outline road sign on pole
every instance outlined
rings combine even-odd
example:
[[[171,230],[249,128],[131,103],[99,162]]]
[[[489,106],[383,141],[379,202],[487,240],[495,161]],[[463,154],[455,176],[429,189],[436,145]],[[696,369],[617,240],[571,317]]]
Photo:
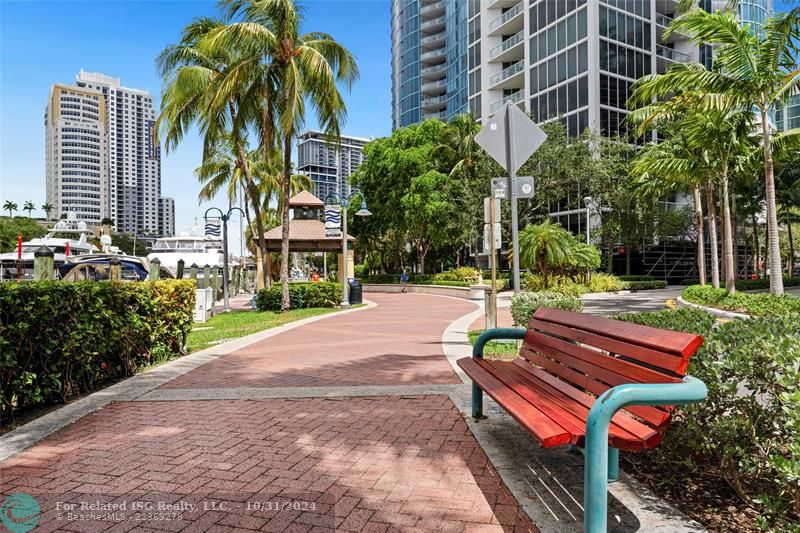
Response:
[[[492,196],[497,199],[508,199],[508,194],[509,182],[508,178],[501,177],[503,178],[492,178],[491,182]]]
[[[519,293],[520,287],[520,280],[518,234],[518,217],[517,200],[520,196],[517,184],[516,172],[541,145],[547,138],[546,134],[515,104],[508,102],[500,111],[491,117],[475,137],[475,141],[494,159],[508,171],[510,181],[512,240],[514,290]],[[523,190],[523,194],[533,194],[533,186],[530,182],[530,191]]]
[[[491,214],[492,208],[490,205],[490,198],[485,196],[484,201],[484,223],[487,224],[494,218],[494,222],[498,223],[501,221],[500,206],[500,200],[495,198],[494,203],[494,215]]]

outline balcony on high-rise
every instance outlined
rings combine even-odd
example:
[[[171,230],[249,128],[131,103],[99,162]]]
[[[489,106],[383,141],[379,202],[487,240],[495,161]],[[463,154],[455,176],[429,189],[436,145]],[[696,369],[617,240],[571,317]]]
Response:
[[[523,99],[524,91],[518,91],[498,100],[494,102],[490,105],[490,113],[494,113],[498,111],[508,102],[520,104],[524,103]]]
[[[489,35],[506,35],[516,33],[523,29],[524,22],[523,9],[523,4],[521,0],[518,3],[495,18],[489,22]]]
[[[492,89],[522,88],[524,81],[524,73],[525,60],[519,60],[489,78],[489,87]]]
[[[489,52],[489,60],[493,62],[508,62],[523,59],[524,55],[524,48],[522,45],[524,38],[524,30],[522,30],[493,47]]]

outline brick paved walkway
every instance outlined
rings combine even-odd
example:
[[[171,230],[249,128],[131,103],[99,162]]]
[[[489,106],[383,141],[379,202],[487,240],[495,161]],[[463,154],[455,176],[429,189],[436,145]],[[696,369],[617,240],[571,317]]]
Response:
[[[293,387],[422,384],[452,384],[460,382],[443,355],[441,344],[442,332],[453,320],[476,309],[475,305],[467,301],[409,293],[405,294],[370,294],[369,298],[379,304],[376,308],[361,312],[332,317],[257,343],[205,365],[163,386],[169,388]]]
[[[43,510],[36,531],[242,531],[537,531],[503,485],[451,400],[446,395],[335,398],[142,401],[117,403],[84,417],[0,464],[0,498],[16,491],[35,495]],[[369,296],[380,304],[375,308],[325,319],[278,335],[201,366],[170,383],[171,387],[201,388],[286,386],[439,384],[457,382],[441,351],[441,334],[450,321],[475,309],[471,303],[439,297],[410,294]]]

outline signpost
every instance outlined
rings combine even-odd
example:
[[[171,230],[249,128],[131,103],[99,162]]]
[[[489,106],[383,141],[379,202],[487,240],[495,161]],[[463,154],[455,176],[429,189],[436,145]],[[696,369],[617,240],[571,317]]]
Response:
[[[517,198],[534,194],[532,178],[525,178],[520,195],[519,184],[516,172],[541,145],[547,138],[546,134],[515,104],[509,102],[497,113],[490,117],[479,133],[475,137],[475,141],[496,161],[508,171],[511,206],[511,210],[514,292],[519,293],[520,283]],[[492,282],[494,291],[496,278],[493,252],[492,269]]]

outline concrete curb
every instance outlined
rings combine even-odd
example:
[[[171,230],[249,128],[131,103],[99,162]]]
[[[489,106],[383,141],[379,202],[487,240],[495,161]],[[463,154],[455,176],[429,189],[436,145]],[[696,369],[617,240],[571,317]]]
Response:
[[[373,302],[365,300],[366,306],[302,319],[259,332],[184,356],[124,380],[66,405],[42,416],[0,437],[0,461],[9,458],[55,432],[71,424],[84,416],[101,409],[114,402],[134,401],[162,385],[207,363],[249,345],[301,326],[343,314],[363,311],[378,306]]]
[[[748,319],[752,318],[750,315],[723,310],[711,307],[704,306],[687,301],[680,296],[678,296],[677,301],[681,306],[689,307],[702,310],[721,318],[730,319]]]

